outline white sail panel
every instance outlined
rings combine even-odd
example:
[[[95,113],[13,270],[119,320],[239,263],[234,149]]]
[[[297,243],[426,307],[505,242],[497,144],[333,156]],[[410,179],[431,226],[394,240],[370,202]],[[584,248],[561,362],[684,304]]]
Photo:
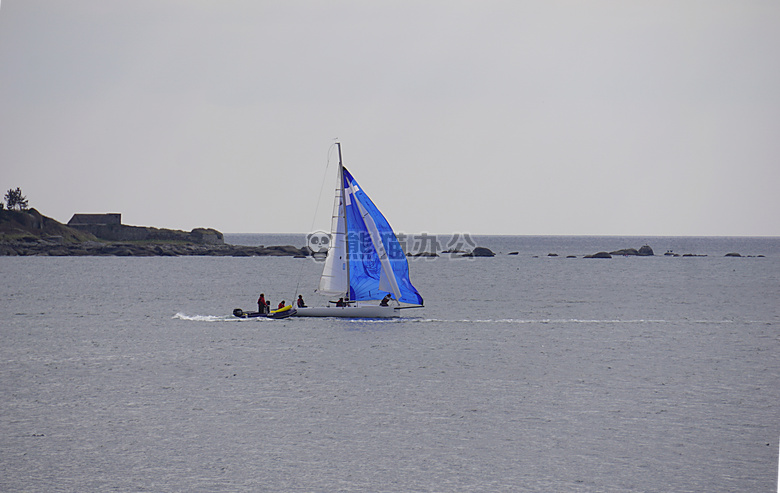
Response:
[[[341,189],[337,188],[334,203],[334,210],[331,229],[332,239],[320,280],[318,291],[324,294],[337,295],[348,295],[349,289],[349,273],[347,265],[347,255],[346,228],[342,198]]]

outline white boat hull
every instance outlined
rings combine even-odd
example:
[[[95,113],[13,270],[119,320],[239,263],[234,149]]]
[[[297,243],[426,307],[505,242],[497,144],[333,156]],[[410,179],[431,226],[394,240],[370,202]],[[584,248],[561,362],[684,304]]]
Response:
[[[389,318],[400,317],[401,308],[393,306],[364,305],[360,306],[336,307],[335,306],[323,307],[315,307],[297,308],[297,312],[291,316],[304,317],[331,317],[354,318]]]

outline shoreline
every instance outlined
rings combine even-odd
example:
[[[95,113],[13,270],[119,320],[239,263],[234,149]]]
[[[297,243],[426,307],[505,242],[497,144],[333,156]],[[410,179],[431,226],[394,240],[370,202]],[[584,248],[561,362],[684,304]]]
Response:
[[[125,257],[178,256],[218,256],[243,257],[266,256],[282,256],[305,257],[309,255],[308,248],[298,248],[290,245],[272,246],[248,246],[225,244],[153,243],[111,242],[88,241],[79,243],[63,243],[42,239],[32,241],[7,241],[0,243],[0,256],[121,256]]]

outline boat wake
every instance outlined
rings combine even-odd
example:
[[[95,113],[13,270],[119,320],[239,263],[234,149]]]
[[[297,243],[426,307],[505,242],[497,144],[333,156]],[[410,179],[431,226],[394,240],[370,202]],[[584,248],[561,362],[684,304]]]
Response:
[[[402,318],[384,319],[356,319],[348,320],[348,322],[359,323],[363,324],[368,323],[390,324],[407,323],[446,323],[469,324],[556,324],[654,324],[670,323],[666,320],[644,319],[627,320],[609,319],[602,320],[594,319],[515,319],[511,318],[497,319],[445,319],[418,317],[400,317]]]
[[[497,323],[510,324],[649,324],[668,323],[668,320],[643,319],[629,320],[607,319],[602,320],[594,319],[516,319],[512,318],[496,319],[454,319],[450,320],[426,318],[420,318],[418,319],[402,319],[400,320],[411,322],[446,323],[485,324],[493,324]]]
[[[171,318],[176,319],[189,321],[210,322],[219,322],[236,321],[240,321],[245,320],[229,315],[223,315],[219,316],[209,315],[189,315],[179,312]]]
[[[396,322],[417,323],[449,323],[472,324],[515,324],[519,325],[526,324],[559,325],[564,325],[568,324],[575,325],[612,324],[616,325],[625,324],[639,325],[644,324],[661,324],[688,323],[692,322],[698,324],[732,324],[737,322],[733,320],[692,320],[688,319],[676,320],[652,319],[536,319],[519,319],[513,318],[491,319],[447,319],[425,318],[402,318],[393,320]],[[770,321],[755,321],[747,320],[740,323],[773,325],[776,322]]]

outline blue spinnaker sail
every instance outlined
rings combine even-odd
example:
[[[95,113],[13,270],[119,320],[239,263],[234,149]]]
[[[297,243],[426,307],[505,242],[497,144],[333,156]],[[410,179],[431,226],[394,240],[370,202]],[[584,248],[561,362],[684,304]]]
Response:
[[[350,286],[350,299],[357,301],[382,299],[388,293],[401,302],[423,305],[423,300],[416,288],[410,283],[408,263],[404,252],[389,223],[361,188],[346,168],[342,168],[345,197]]]

